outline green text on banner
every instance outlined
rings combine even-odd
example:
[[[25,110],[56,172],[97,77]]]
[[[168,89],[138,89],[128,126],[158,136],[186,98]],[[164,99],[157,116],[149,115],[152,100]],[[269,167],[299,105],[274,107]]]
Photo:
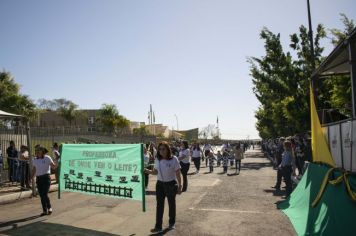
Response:
[[[143,148],[142,144],[63,144],[61,151],[59,191],[67,191],[121,198],[136,200],[142,201],[143,210],[145,211],[145,192],[143,168]]]

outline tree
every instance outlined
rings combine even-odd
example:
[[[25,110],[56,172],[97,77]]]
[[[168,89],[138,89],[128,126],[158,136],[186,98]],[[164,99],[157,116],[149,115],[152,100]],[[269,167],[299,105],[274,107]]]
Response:
[[[149,134],[148,130],[147,129],[146,125],[142,125],[138,128],[134,128],[133,130],[133,134],[139,135],[141,136],[145,136]]]
[[[129,127],[130,123],[128,119],[127,119],[123,116],[119,114],[117,107],[113,104],[103,104],[99,112],[99,122],[102,124],[104,132],[108,132],[113,134],[117,134]]]
[[[77,112],[78,105],[77,105],[72,102],[71,102],[67,104],[69,105],[64,105],[58,109],[59,115],[63,117],[66,121],[68,121],[70,127],[72,126],[72,122],[75,120],[78,115],[78,110]]]
[[[37,100],[37,107],[42,110],[57,111],[64,107],[68,108],[71,104],[75,104],[73,102],[64,98],[55,99],[51,100],[47,100],[47,99],[42,98]]]
[[[328,83],[330,90],[331,97],[330,98],[330,106],[338,110],[342,114],[346,116],[351,117],[352,115],[351,102],[351,80],[349,76],[334,76],[327,79],[326,83]],[[333,28],[329,30],[331,34],[331,43],[336,47],[342,40],[346,39],[356,26],[353,20],[348,18],[345,14],[340,14],[341,18],[340,20],[343,22],[344,28],[343,30]]]
[[[323,59],[322,53],[324,49],[320,44],[321,39],[326,38],[326,32],[322,24],[318,24],[314,40],[314,56],[311,52],[311,46],[309,41],[307,28],[303,25],[299,27],[299,32],[294,34],[290,35],[290,48],[296,56],[292,58],[292,52],[285,52],[281,44],[279,34],[274,34],[266,28],[263,28],[260,35],[264,41],[265,47],[265,55],[259,58],[253,57],[249,58],[251,75],[253,78],[253,90],[257,98],[261,104],[256,113],[257,122],[256,127],[260,134],[261,138],[272,138],[292,135],[296,133],[304,133],[310,130],[309,87],[314,65],[318,67]],[[337,108],[345,114],[351,114],[348,105],[351,100],[351,87],[349,78],[339,76],[335,79],[334,77],[317,81],[317,107],[323,109]],[[331,29],[332,41],[334,45],[345,39],[355,26],[352,20],[348,19],[345,15],[341,14],[345,28],[343,31],[335,29]]]
[[[5,71],[0,71],[0,108],[5,111],[23,115],[25,120],[29,120],[35,118],[38,113],[35,105],[31,99],[26,95],[20,94],[20,85],[16,83],[14,79],[9,72]]]
[[[348,35],[352,32],[355,27],[355,24],[353,20],[348,18],[345,14],[341,13],[340,15],[341,17],[340,21],[341,20],[344,26],[344,30],[337,29],[335,28],[329,29],[329,30],[331,34],[331,43],[335,46],[337,46],[342,40],[346,39]]]
[[[293,59],[290,52],[285,52],[280,41],[280,34],[275,34],[266,28],[263,28],[260,35],[265,42],[265,47],[266,55],[260,58],[253,57],[249,59],[254,86],[253,90],[257,98],[261,104],[256,113],[257,122],[256,127],[262,138],[269,138],[290,135],[296,133],[303,133],[310,130],[308,96],[308,92],[311,74],[313,70],[313,62],[318,65],[321,60],[321,54],[323,50],[319,43],[321,38],[325,37],[325,31],[323,25],[318,25],[315,40],[315,57],[312,56],[306,27],[302,26],[299,29],[299,33],[291,35],[291,47],[297,55],[297,59]]]
[[[215,126],[216,125],[210,124],[208,126],[204,127],[201,129],[199,129],[199,137],[203,139],[213,138],[217,136],[217,130]]]

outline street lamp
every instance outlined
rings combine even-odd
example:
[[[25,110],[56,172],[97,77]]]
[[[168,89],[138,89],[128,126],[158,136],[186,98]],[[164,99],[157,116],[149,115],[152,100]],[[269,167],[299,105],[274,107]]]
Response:
[[[175,114],[174,115],[176,119],[177,127],[177,132],[179,129],[178,116]]]

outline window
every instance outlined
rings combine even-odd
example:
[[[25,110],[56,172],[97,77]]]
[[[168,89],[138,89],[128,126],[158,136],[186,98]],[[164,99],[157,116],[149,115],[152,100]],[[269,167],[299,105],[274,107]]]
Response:
[[[95,123],[95,118],[93,117],[88,117],[88,124],[92,125],[93,124]]]

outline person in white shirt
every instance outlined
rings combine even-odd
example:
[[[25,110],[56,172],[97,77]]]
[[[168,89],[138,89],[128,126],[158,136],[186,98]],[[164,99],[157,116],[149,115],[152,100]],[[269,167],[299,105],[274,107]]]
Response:
[[[50,188],[51,180],[50,175],[51,171],[51,167],[55,170],[57,166],[54,163],[51,157],[47,155],[48,151],[45,147],[36,147],[36,156],[37,158],[33,160],[32,180],[36,175],[36,182],[38,190],[39,195],[40,195],[43,212],[40,216],[48,215],[52,214],[52,210],[50,200],[48,196],[48,193]]]
[[[201,149],[198,143],[196,143],[192,145],[191,150],[192,161],[193,161],[196,168],[196,173],[199,173],[200,169],[201,159]]]
[[[208,165],[208,156],[210,152],[213,152],[212,148],[210,144],[206,143],[203,148],[204,152],[205,162],[207,168]]]
[[[155,165],[153,170],[147,169],[147,168],[143,171],[147,174],[157,174],[156,193],[156,200],[157,204],[156,211],[156,223],[154,229],[151,230],[152,233],[162,233],[162,222],[164,211],[165,198],[167,197],[168,201],[169,209],[169,229],[175,229],[176,213],[176,194],[181,194],[182,190],[181,181],[180,165],[177,157],[173,156],[170,148],[168,142],[163,142],[158,145],[158,150],[157,157],[155,161]]]
[[[55,142],[53,145],[53,162],[54,162],[57,167],[60,160],[60,156],[59,147],[58,143]],[[56,181],[57,184],[59,181],[59,169],[57,168],[58,169],[54,170]]]
[[[183,177],[183,183],[182,192],[183,192],[187,191],[188,183],[187,175],[189,170],[190,164],[190,152],[189,148],[188,143],[187,141],[183,141],[181,144],[181,151],[180,149],[178,160],[180,161],[182,177]]]
[[[19,160],[20,158],[21,176],[21,188],[24,189],[29,189],[30,187],[30,179],[29,162],[28,164],[29,158],[29,154],[27,146],[23,145],[20,148],[20,155]]]

